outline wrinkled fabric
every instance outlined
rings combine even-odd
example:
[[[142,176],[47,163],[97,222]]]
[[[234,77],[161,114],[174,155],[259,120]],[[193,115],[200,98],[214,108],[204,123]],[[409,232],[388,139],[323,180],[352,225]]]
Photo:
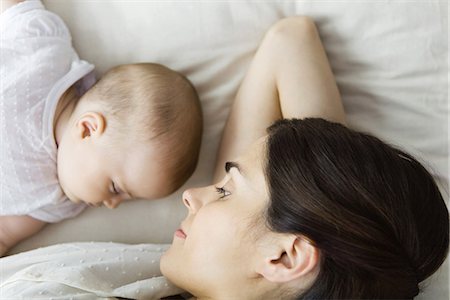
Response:
[[[69,243],[46,247],[6,257],[0,259],[0,299],[33,299],[37,298],[54,299],[113,299],[117,297],[136,299],[156,299],[181,293],[182,291],[169,282],[161,275],[159,264],[162,253],[167,249],[169,245],[147,244],[131,245],[115,243],[88,242],[84,243]]]

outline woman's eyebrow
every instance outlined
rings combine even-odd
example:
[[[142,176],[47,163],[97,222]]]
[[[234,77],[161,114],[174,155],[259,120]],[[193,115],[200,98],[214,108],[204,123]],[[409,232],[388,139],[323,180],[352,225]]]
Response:
[[[229,172],[231,168],[235,168],[242,174],[241,169],[238,163],[237,162],[233,162],[229,161],[225,163],[225,169],[226,173],[230,173]]]

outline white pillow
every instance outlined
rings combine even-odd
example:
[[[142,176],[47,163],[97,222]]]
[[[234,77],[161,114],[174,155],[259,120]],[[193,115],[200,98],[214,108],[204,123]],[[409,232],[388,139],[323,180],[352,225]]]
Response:
[[[299,1],[296,8],[298,13],[312,16],[316,21],[340,89],[350,126],[373,134],[414,154],[428,164],[435,175],[445,182],[448,180],[448,119],[449,115],[448,96],[448,29],[447,25],[448,7],[444,2],[430,1],[374,1],[368,2],[344,1]]]

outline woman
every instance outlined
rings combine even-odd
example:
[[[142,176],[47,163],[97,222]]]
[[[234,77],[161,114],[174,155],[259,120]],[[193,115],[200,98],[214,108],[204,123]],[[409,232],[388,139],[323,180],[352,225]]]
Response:
[[[418,284],[437,270],[447,255],[449,239],[449,225],[448,212],[439,190],[429,173],[411,156],[382,142],[374,137],[353,131],[345,127],[345,117],[338,90],[314,23],[306,17],[293,17],[278,22],[267,33],[236,96],[225,130],[217,162],[214,185],[186,190],[182,198],[190,213],[176,232],[172,245],[162,258],[161,270],[170,280],[199,299],[266,299],[411,298],[419,294]],[[266,130],[269,125],[280,119],[290,119],[277,122]]]

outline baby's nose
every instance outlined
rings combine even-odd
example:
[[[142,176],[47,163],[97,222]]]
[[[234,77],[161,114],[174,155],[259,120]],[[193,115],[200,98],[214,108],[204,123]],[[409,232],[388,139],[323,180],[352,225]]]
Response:
[[[110,209],[114,209],[119,206],[122,201],[118,198],[116,197],[114,197],[103,201],[103,203],[106,207]]]

